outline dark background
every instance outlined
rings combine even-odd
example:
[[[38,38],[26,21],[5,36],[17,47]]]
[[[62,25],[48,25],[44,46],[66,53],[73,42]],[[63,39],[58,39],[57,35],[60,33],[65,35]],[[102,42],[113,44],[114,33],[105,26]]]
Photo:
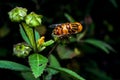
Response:
[[[95,25],[94,34],[94,38],[99,39],[105,41],[105,37],[106,35],[110,37],[108,38],[106,42],[110,44],[116,51],[116,53],[112,52],[109,53],[111,54],[107,54],[101,51],[98,51],[97,54],[88,54],[81,58],[78,62],[85,63],[90,59],[96,62],[101,70],[105,71],[107,75],[108,75],[114,80],[120,80],[119,76],[120,72],[119,68],[120,66],[120,55],[119,53],[120,51],[119,47],[120,43],[119,30],[120,22],[119,24],[120,15],[120,11],[119,13],[120,7],[120,2],[117,2],[120,0],[0,0],[0,29],[5,25],[9,30],[9,33],[4,36],[1,36],[2,33],[3,35],[5,31],[0,30],[0,58],[2,60],[9,60],[17,62],[22,62],[23,60],[13,57],[12,52],[13,45],[17,43],[22,41],[22,39],[18,31],[18,25],[17,23],[13,23],[9,20],[8,13],[10,10],[17,6],[23,7],[28,9],[28,12],[34,11],[34,12],[42,14],[44,16],[43,23],[47,28],[47,32],[44,34],[47,36],[46,39],[50,39],[52,37],[48,34],[51,34],[51,29],[50,29],[47,27],[51,24],[58,23],[62,23],[67,22],[69,21],[65,18],[64,13],[67,13],[71,15],[76,21],[80,21],[84,19],[86,15],[90,15]],[[17,80],[21,80],[22,78],[17,74],[15,74],[19,72],[15,72],[10,70],[0,69],[0,79],[3,78],[2,80],[8,80],[12,79],[12,80],[17,78]],[[111,25],[112,25],[112,31],[109,31],[108,28],[103,22],[106,21]],[[93,80],[89,77],[91,76],[83,71],[83,76],[88,76],[88,80]],[[96,79],[99,80],[104,80],[102,79]],[[116,2],[116,4],[113,3]]]

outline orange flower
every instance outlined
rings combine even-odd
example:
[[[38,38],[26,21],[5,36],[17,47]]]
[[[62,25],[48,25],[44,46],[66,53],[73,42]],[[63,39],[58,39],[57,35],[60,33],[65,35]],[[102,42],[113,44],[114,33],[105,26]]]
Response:
[[[38,41],[38,45],[40,45],[44,43],[44,41],[45,37],[43,35]]]

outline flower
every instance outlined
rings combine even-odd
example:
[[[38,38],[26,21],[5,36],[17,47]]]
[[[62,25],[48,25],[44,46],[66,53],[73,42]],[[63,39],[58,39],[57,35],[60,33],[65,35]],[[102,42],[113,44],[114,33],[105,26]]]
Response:
[[[38,51],[42,51],[43,50],[48,46],[54,43],[54,41],[53,40],[49,40],[45,42],[45,37],[43,36],[38,40],[37,45]]]
[[[42,15],[39,15],[33,12],[32,12],[26,16],[25,21],[28,26],[33,27],[39,27],[37,26],[41,25],[42,19],[41,21]]]
[[[10,18],[12,22],[19,22],[23,20],[24,20],[24,19],[27,14],[27,9],[25,8],[19,7],[17,7],[8,12],[9,18]]]
[[[38,41],[38,45],[42,45],[44,42],[45,37],[43,35]]]
[[[20,57],[24,58],[29,55],[29,54],[32,49],[25,43],[17,43],[19,44],[15,44],[13,48],[13,51],[14,55],[18,56],[16,57]]]

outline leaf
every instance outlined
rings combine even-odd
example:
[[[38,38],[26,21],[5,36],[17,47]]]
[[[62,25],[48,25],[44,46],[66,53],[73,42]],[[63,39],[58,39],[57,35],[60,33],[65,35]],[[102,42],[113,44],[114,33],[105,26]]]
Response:
[[[55,56],[51,54],[49,57],[49,66],[58,67],[60,67],[60,65],[58,61]],[[45,70],[49,73],[45,76],[45,80],[51,80],[52,76],[58,73],[59,72],[54,69],[48,68]]]
[[[68,21],[72,22],[76,22],[75,21],[69,14],[65,13],[64,15],[68,20]]]
[[[71,59],[79,55],[80,54],[78,54],[72,49],[70,49],[70,48],[63,45],[58,45],[57,48],[57,52],[60,58],[63,59]]]
[[[111,46],[104,42],[99,40],[93,39],[87,39],[83,41],[90,44],[91,44],[101,49],[107,53],[109,53],[109,50],[114,51],[115,53],[115,51]]]
[[[80,41],[85,35],[87,30],[84,31],[84,32],[77,34],[77,41]]]
[[[0,68],[13,70],[18,71],[29,71],[30,69],[28,67],[18,63],[10,61],[0,60]]]
[[[47,48],[44,46],[39,49],[40,52],[44,50],[45,49]]]
[[[33,49],[34,49],[35,52],[37,48],[35,39],[34,34],[33,28],[32,28],[26,24],[24,23],[22,23],[22,25],[29,39]]]
[[[49,56],[50,66],[56,67],[60,67],[60,64],[54,55],[50,54],[52,55]]]
[[[112,80],[110,76],[107,75],[105,71],[102,71],[99,67],[99,66],[95,60],[89,60],[89,62],[88,60],[86,64],[85,62],[85,67],[84,68],[86,72],[87,72],[89,76],[93,76],[88,78],[90,78],[90,80],[94,80],[93,78],[95,77],[95,80],[108,80]],[[93,79],[91,79],[91,78],[92,78]]]
[[[70,36],[72,37],[68,37],[70,42],[73,43],[71,42],[76,42],[76,37]]]
[[[25,80],[41,80],[39,78],[35,78],[33,74],[31,73],[33,72],[21,72],[21,74]]]
[[[35,30],[35,37],[36,43],[38,41],[40,37],[39,33]]]
[[[75,78],[75,80],[85,80],[85,79],[73,71],[69,69],[60,67],[52,67],[50,66],[48,67],[59,71],[70,75],[72,78]]]
[[[106,20],[104,20],[103,23],[107,28],[107,29],[109,32],[113,32],[114,28],[113,25]]]
[[[92,46],[88,44],[84,44],[79,48],[81,49],[83,53],[90,54],[98,53],[97,52],[98,50],[93,47],[95,46],[91,47]]]
[[[55,67],[60,67],[60,63],[58,61],[55,56],[51,55],[50,54],[49,59],[50,66]],[[59,73],[58,72],[58,71],[51,69],[49,70],[52,75]]]
[[[112,78],[105,73],[105,72],[95,68],[91,68],[87,67],[86,70],[87,71],[92,75],[94,75],[98,78],[95,79],[104,80],[112,80]]]
[[[43,46],[48,46],[54,43],[54,40],[49,40],[45,42],[44,41]]]
[[[32,70],[33,74],[35,77],[36,79],[37,77],[38,79],[39,75],[40,77],[46,67],[48,60],[47,58],[39,54],[36,53],[29,56],[29,64]]]
[[[113,5],[115,8],[119,8],[118,7],[116,0],[109,0]]]
[[[31,45],[30,41],[25,32],[22,26],[20,25],[19,24],[20,28],[20,33],[25,42],[29,44],[31,47]]]

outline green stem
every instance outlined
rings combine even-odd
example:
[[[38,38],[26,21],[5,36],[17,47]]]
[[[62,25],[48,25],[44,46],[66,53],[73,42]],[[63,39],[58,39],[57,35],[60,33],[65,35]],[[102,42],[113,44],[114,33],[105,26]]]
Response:
[[[35,28],[31,28],[33,29],[34,41],[34,52],[38,52],[36,41],[35,34]]]

